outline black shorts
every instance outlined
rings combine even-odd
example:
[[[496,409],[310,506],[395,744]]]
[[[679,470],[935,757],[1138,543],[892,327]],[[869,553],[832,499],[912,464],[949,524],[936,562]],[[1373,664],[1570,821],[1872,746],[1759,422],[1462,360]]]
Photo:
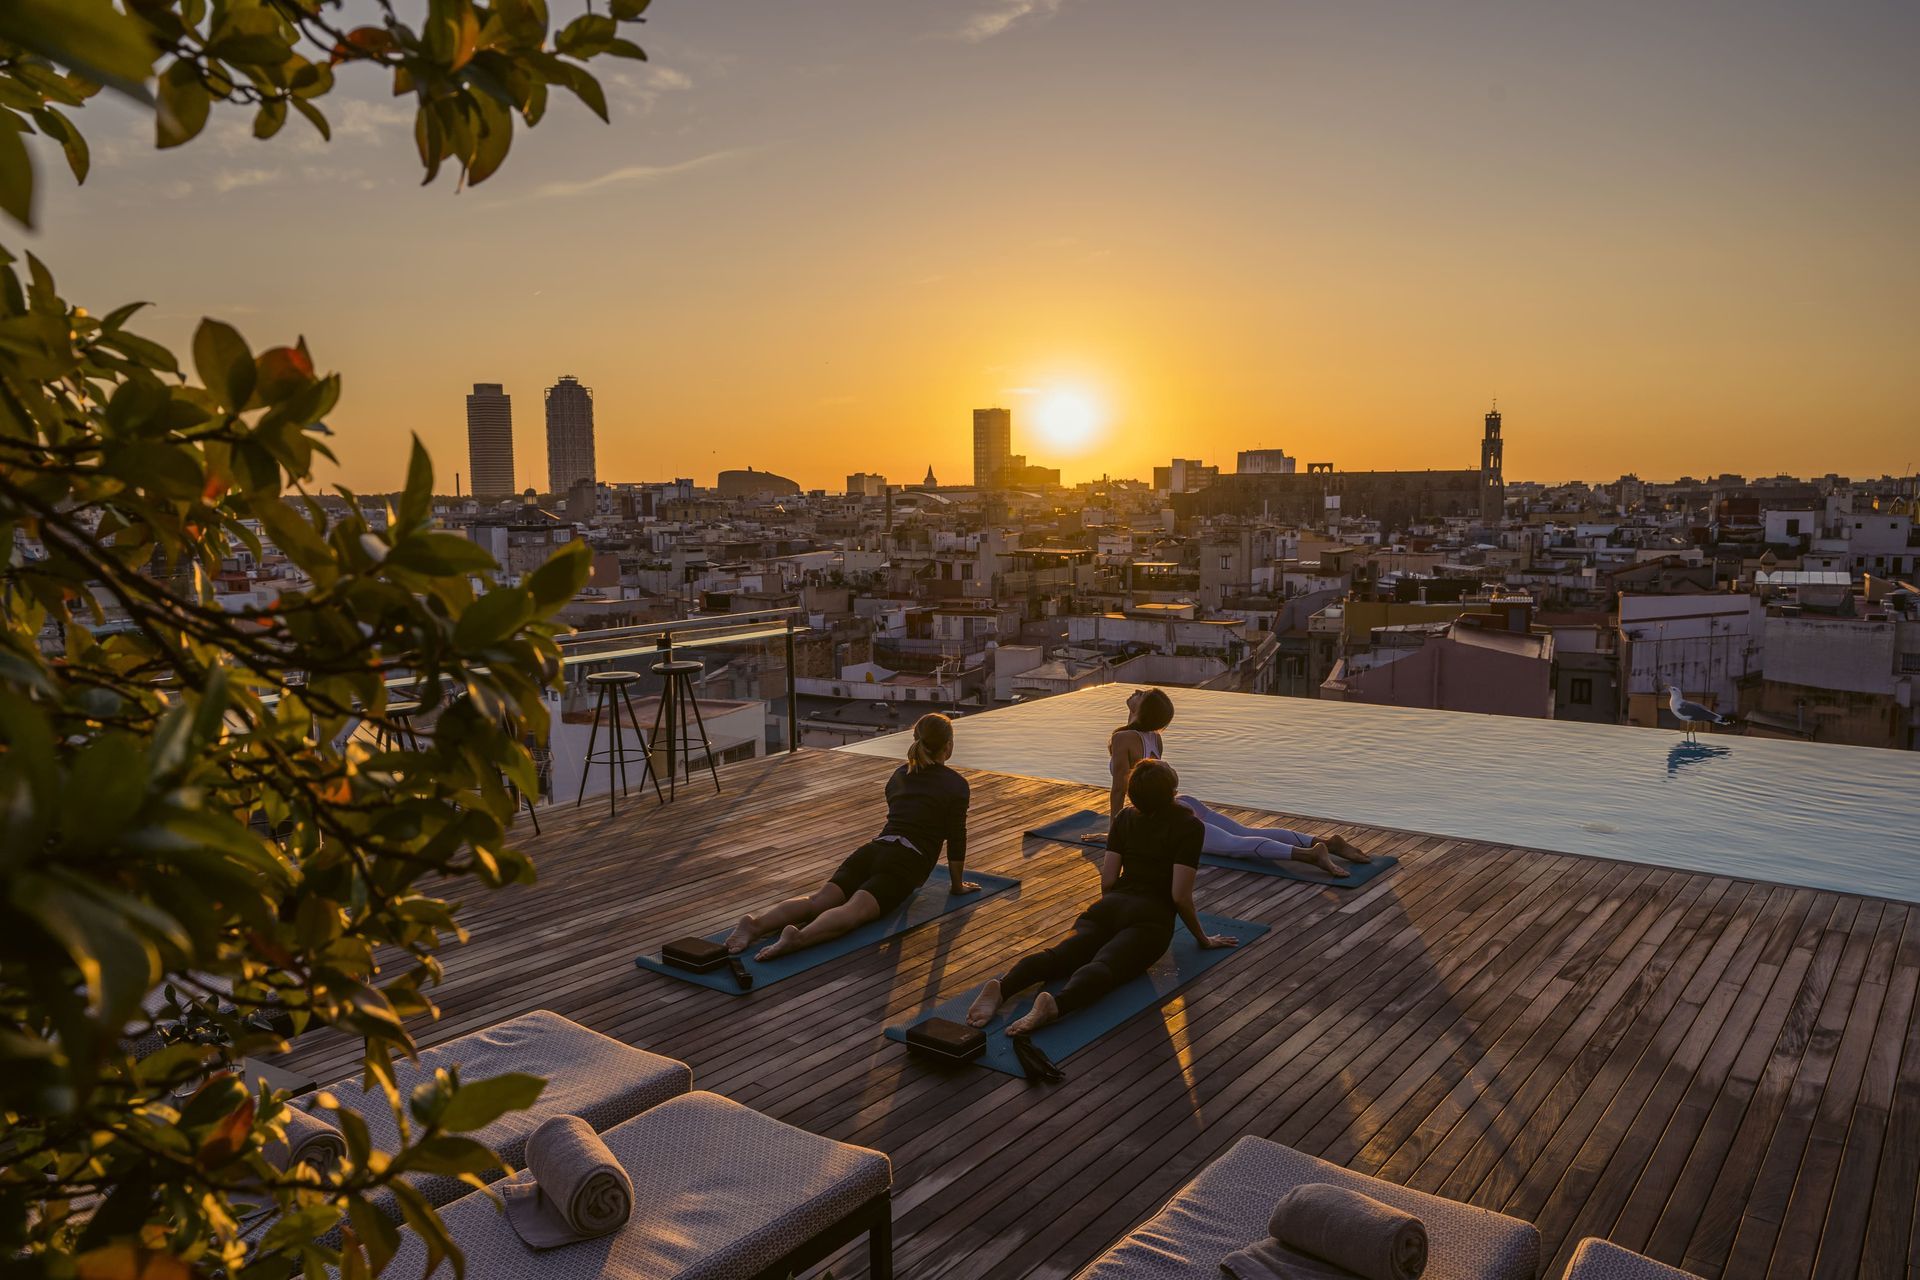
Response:
[[[829,881],[850,900],[855,892],[864,889],[877,901],[883,914],[892,911],[905,901],[926,881],[932,870],[929,859],[916,849],[893,841],[876,840],[863,845],[842,862]]]

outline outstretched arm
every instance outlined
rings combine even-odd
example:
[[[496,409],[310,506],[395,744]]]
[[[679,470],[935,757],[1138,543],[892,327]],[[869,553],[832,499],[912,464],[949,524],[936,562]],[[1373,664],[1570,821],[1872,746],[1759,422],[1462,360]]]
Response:
[[[956,895],[977,892],[980,888],[979,883],[967,881],[963,875],[966,855],[966,825],[967,799],[963,798],[959,803],[956,813],[952,820],[947,836],[946,853],[950,878],[950,893]]]
[[[1240,940],[1230,935],[1210,935],[1205,932],[1199,920],[1193,894],[1196,873],[1193,867],[1178,865],[1173,870],[1172,893],[1176,909],[1184,925],[1202,949],[1211,949],[1237,946]]]

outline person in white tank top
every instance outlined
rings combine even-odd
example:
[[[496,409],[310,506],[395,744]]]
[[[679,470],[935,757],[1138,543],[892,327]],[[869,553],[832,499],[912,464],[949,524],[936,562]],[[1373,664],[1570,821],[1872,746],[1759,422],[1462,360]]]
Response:
[[[1303,861],[1337,877],[1348,874],[1341,861],[1363,864],[1371,859],[1343,837],[1336,835],[1319,836],[1282,827],[1251,827],[1218,813],[1192,796],[1182,794],[1178,800],[1196,814],[1207,828],[1203,853],[1270,861]],[[1173,700],[1159,688],[1136,689],[1127,699],[1128,723],[1111,733],[1109,747],[1111,781],[1109,823],[1125,808],[1127,782],[1134,767],[1143,760],[1164,758],[1163,730],[1173,720]],[[1105,843],[1105,831],[1082,837],[1088,843]]]

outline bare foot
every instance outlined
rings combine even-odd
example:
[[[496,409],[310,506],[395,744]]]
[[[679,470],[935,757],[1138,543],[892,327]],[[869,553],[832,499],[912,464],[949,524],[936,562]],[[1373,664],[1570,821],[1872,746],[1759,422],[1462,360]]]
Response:
[[[970,1007],[966,1019],[969,1026],[978,1028],[987,1026],[997,1014],[1002,1000],[1002,988],[999,979],[991,979],[984,986]]]
[[[788,925],[774,942],[758,952],[756,958],[762,961],[770,960],[789,953],[800,948],[801,931],[799,925]]]
[[[1332,876],[1344,877],[1348,872],[1335,861],[1329,845],[1323,841],[1317,842],[1303,850],[1296,850],[1296,860],[1307,861]]]
[[[725,945],[727,952],[731,955],[737,955],[743,952],[761,932],[757,926],[751,914],[743,916],[727,939]]]
[[[1342,836],[1335,835],[1325,838],[1334,856],[1349,862],[1359,864],[1369,863],[1371,859],[1367,854]]]
[[[1059,1016],[1058,1006],[1053,995],[1043,990],[1035,999],[1032,1007],[1027,1014],[1007,1027],[1007,1034],[1012,1035],[1030,1034],[1057,1020]]]

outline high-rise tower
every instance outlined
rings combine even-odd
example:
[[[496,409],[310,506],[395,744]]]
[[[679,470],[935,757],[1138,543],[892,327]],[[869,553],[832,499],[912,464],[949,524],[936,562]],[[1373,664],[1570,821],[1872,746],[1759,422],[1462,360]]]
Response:
[[[1496,404],[1485,416],[1481,466],[1481,517],[1484,524],[1496,525],[1504,519],[1505,507],[1501,429],[1502,420]]]
[[[500,499],[515,493],[511,408],[511,397],[504,393],[502,384],[477,383],[466,399],[469,446],[469,478],[473,495],[480,499]]]
[[[1010,410],[995,407],[973,410],[974,486],[986,490],[1001,487],[1005,484],[1004,475],[1011,457],[1010,438]]]
[[[558,495],[568,494],[575,485],[583,481],[592,483],[596,480],[595,447],[592,391],[568,374],[547,390],[545,398],[549,471],[549,491]]]

